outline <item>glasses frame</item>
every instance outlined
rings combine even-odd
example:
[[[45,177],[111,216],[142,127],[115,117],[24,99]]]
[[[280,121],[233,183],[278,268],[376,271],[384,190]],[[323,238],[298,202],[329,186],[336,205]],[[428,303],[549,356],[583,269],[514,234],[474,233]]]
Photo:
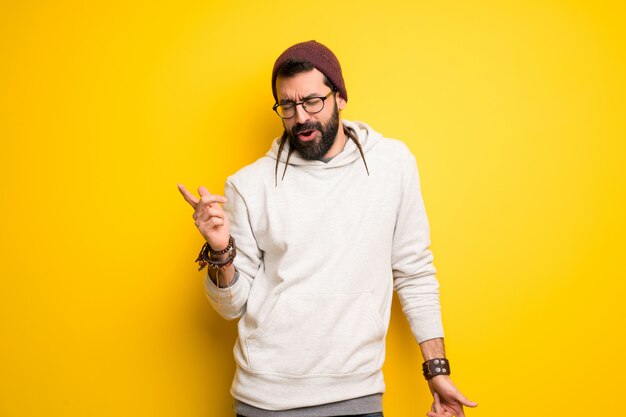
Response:
[[[338,91],[336,90],[331,90],[327,95],[323,97],[319,96],[310,97],[300,102],[296,102],[288,105],[293,106],[294,110],[294,114],[289,117],[285,117],[281,116],[278,110],[279,107],[283,106],[283,105],[276,103],[273,105],[272,110],[282,119],[290,119],[296,116],[297,112],[297,106],[301,104],[304,111],[309,114],[315,114],[319,113],[324,109],[325,105],[325,101],[332,95]],[[310,112],[305,105],[306,102],[315,99],[320,99],[322,102],[322,106],[320,110],[314,112]]]

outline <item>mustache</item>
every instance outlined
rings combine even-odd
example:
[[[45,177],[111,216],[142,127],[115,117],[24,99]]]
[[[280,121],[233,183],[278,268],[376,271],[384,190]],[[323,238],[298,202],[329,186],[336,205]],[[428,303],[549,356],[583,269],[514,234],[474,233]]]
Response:
[[[293,129],[292,130],[292,134],[295,135],[299,134],[301,132],[315,130],[322,131],[322,126],[320,122],[314,122],[310,121],[304,123],[295,125]]]

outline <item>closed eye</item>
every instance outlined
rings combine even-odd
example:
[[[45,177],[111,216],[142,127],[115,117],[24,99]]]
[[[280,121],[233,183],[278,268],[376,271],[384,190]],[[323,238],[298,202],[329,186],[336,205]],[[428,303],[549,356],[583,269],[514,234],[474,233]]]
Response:
[[[304,101],[304,105],[307,106],[314,106],[320,102],[322,98],[318,97],[312,97],[314,98],[310,98]]]

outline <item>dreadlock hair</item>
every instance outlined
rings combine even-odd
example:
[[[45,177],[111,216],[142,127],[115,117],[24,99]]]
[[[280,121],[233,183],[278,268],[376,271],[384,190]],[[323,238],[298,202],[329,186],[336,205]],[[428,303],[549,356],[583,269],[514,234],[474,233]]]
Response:
[[[275,174],[275,186],[277,187],[278,183],[277,182],[278,169],[280,160],[280,156],[282,153],[284,146],[288,139],[288,135],[285,129],[280,139],[280,142],[278,152],[276,159]],[[281,182],[284,178],[289,160],[295,148],[291,145],[288,152],[287,159],[285,162],[285,166],[281,179]]]
[[[363,150],[361,145],[358,139],[357,138],[356,134],[352,129],[348,128],[344,128],[344,133],[354,142],[358,149],[362,158],[368,177],[370,175],[368,167],[365,159]]]
[[[361,156],[368,176],[370,175],[369,171],[362,147],[357,137],[355,132],[350,128],[344,126],[343,129],[346,136],[354,142],[358,149]],[[276,159],[275,172],[275,186],[277,187],[278,183],[277,178],[280,159],[280,155],[281,155],[285,144],[288,140],[288,136],[286,131],[284,131],[280,139],[278,154]],[[289,160],[292,154],[295,149],[293,146],[290,146],[285,163],[284,169],[282,174],[281,181],[284,180],[285,175]]]

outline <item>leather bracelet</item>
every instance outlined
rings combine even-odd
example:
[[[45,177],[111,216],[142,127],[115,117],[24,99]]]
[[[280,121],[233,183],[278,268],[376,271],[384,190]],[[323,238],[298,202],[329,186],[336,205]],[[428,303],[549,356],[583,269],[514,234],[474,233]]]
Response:
[[[227,268],[229,266],[233,264],[234,258],[234,253],[233,252],[233,256],[228,258],[226,261],[218,263],[211,262],[207,262],[203,265],[200,266],[199,270],[201,270],[206,266],[211,269],[216,270],[223,270]]]
[[[195,262],[197,262],[199,266],[199,272],[207,266],[211,269],[216,270],[223,270],[232,264],[236,255],[236,248],[234,239],[230,236],[228,245],[226,249],[219,251],[213,251],[208,242],[205,242]],[[223,261],[215,261],[211,259],[211,255],[222,255],[228,253],[227,259]]]
[[[450,366],[449,362],[447,358],[435,358],[423,362],[422,367],[424,377],[428,380],[436,376],[441,375],[450,375]]]

